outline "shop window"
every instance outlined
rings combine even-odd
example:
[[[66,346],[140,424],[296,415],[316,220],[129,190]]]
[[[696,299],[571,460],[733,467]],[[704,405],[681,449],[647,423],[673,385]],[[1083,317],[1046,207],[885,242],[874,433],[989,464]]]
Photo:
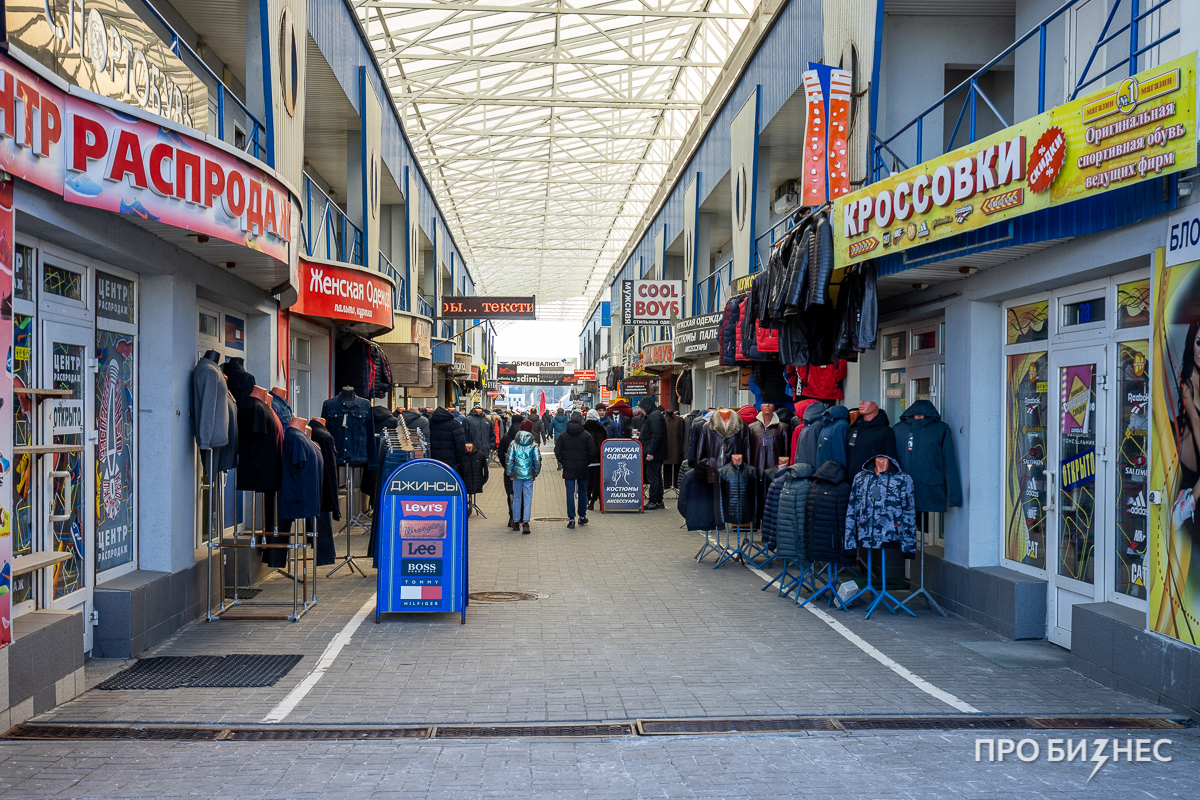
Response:
[[[220,339],[220,319],[219,315],[206,313],[202,311],[199,313],[198,334],[203,337],[215,339]]]
[[[906,336],[904,332],[899,333],[888,334],[883,337],[882,360],[887,361],[902,360],[907,357]]]
[[[1047,340],[1049,334],[1048,315],[1049,305],[1048,299],[1036,302],[1009,308],[1006,313],[1006,341],[1008,345]]]
[[[135,446],[133,400],[134,396],[134,366],[135,348],[133,335],[104,330],[96,330],[95,416],[97,432],[96,446],[96,461],[98,490],[95,535],[96,541],[95,566],[97,573],[133,562],[136,525],[134,502],[134,452]]]
[[[889,419],[894,422],[899,421],[900,416],[907,405],[905,373],[904,369],[883,370],[884,382],[884,397],[883,408]]]
[[[1105,299],[1102,295],[1095,297],[1063,304],[1061,325],[1064,329],[1079,326],[1100,323],[1105,320]]]
[[[1059,469],[1056,505],[1059,523],[1057,569],[1060,576],[1087,583],[1094,582],[1096,519],[1097,376],[1095,363],[1061,366],[1058,371],[1059,403]]]
[[[1047,351],[1007,356],[1006,463],[1006,513],[1005,558],[1042,569],[1046,567],[1046,475]]]
[[[910,353],[914,355],[939,352],[939,326],[913,330],[912,334]]]
[[[1148,339],[1118,344],[1118,399],[1116,464],[1116,550],[1115,591],[1139,599],[1147,598],[1146,578],[1149,517],[1148,490],[1149,354]]]
[[[311,393],[311,339],[296,336],[292,338],[291,390],[291,398],[293,410],[299,415],[308,416],[309,410],[313,407]]]
[[[33,301],[33,270],[35,259],[35,252],[33,248],[26,245],[17,245],[15,253],[13,284],[13,291],[15,299]]]
[[[235,317],[229,314],[225,314],[224,339],[225,346],[230,349],[240,351],[244,351],[245,347],[245,322],[242,318]]]
[[[1116,323],[1119,329],[1131,328],[1145,326],[1150,323],[1150,279],[1146,279],[1117,285],[1117,296]]]
[[[80,302],[83,300],[83,277],[82,273],[71,270],[55,265],[45,264],[43,268],[43,291],[49,294]]]
[[[34,459],[29,453],[15,455],[13,474],[13,555],[29,555],[35,550],[33,511],[40,471],[34,468]],[[31,315],[13,314],[13,339],[14,343],[13,382],[14,388],[34,388],[33,369],[34,320]],[[24,446],[33,445],[33,398],[29,395],[14,395],[14,445]],[[13,578],[13,605],[33,600],[33,573]]]

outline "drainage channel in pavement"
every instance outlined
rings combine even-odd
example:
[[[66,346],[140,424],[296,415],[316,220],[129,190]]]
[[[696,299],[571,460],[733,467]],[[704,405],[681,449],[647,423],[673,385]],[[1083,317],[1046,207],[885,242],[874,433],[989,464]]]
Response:
[[[1016,730],[1037,731],[1060,730],[1162,730],[1190,728],[1193,724],[1184,718],[1092,716],[1069,717],[955,716],[883,716],[698,719],[645,719],[632,722],[492,725],[428,725],[383,727],[185,726],[122,724],[25,723],[12,728],[0,738],[10,740],[278,741],[351,741],[413,739],[547,738],[598,738],[638,736],[837,732],[844,733],[893,731]]]

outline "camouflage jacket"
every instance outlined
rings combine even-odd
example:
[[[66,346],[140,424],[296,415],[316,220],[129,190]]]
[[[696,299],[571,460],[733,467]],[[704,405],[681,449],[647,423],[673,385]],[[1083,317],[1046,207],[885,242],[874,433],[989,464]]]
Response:
[[[911,477],[901,471],[895,460],[889,458],[891,465],[886,473],[876,475],[870,464],[856,475],[853,482],[845,524],[845,548],[864,547],[877,548],[898,541],[903,552],[916,553],[916,538],[914,485]]]

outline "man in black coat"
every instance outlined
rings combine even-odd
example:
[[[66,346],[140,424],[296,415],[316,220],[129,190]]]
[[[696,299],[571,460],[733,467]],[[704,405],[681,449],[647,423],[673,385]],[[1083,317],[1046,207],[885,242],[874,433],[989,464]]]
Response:
[[[430,416],[430,436],[428,457],[442,462],[456,471],[461,460],[466,454],[466,435],[462,425],[445,407],[438,407]]]
[[[564,432],[556,438],[554,448],[556,458],[561,465],[565,482],[568,519],[567,529],[575,529],[576,506],[578,508],[580,525],[586,525],[588,521],[586,514],[587,508],[589,465],[598,460],[599,456],[595,441],[592,436],[584,427],[582,415],[578,412],[573,412]]]
[[[668,445],[665,418],[661,408],[656,405],[653,397],[646,396],[638,404],[645,414],[644,422],[641,427],[640,438],[645,463],[646,477],[649,484],[649,502],[645,510],[658,510],[664,508],[663,493],[662,466],[668,455]]]

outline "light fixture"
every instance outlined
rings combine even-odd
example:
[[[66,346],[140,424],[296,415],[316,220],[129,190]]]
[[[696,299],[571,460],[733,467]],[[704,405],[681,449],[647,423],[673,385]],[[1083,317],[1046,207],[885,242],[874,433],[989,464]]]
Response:
[[[221,262],[218,262],[218,265],[226,269],[231,270],[236,267],[236,262],[232,261],[225,261]]]
[[[1177,195],[1182,198],[1188,197],[1192,194],[1193,188],[1193,182],[1189,179],[1179,180],[1177,187]]]
[[[979,268],[966,266],[962,266],[958,268],[958,273],[965,275],[971,275],[975,274]]]
[[[205,234],[192,233],[188,234],[188,238],[196,243],[203,244],[208,242],[210,237]]]
[[[920,290],[928,288],[930,284],[924,283],[913,283],[912,286],[913,289]]]

